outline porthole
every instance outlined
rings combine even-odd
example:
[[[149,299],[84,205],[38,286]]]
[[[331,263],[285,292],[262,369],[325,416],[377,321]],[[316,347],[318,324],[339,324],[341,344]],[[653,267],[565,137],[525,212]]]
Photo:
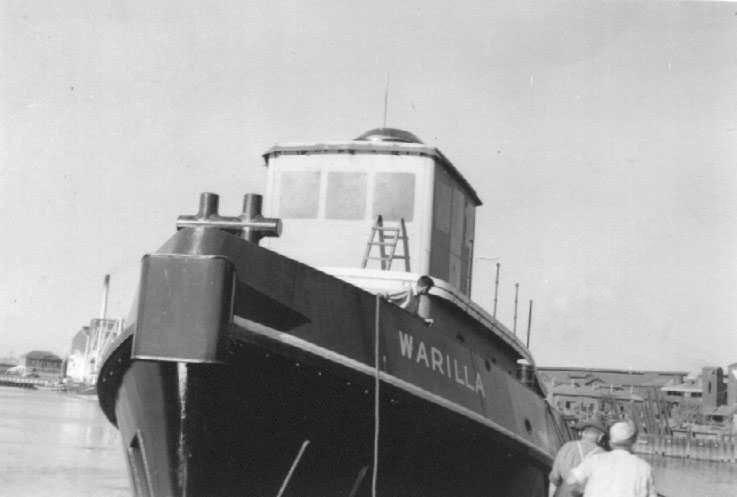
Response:
[[[526,431],[531,434],[532,432],[532,426],[530,421],[528,420],[530,419],[525,418],[524,423]]]

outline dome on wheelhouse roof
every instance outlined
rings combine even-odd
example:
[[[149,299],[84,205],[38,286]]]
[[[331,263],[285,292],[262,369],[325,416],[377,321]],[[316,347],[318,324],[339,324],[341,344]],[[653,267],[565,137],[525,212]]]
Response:
[[[408,131],[395,128],[375,128],[364,133],[354,140],[359,141],[369,141],[392,142],[413,143],[422,144],[423,142],[414,134]]]

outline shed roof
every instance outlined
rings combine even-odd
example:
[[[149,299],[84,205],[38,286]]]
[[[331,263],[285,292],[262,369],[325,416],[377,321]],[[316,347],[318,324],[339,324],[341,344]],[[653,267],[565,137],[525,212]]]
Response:
[[[684,383],[676,385],[663,386],[660,391],[669,392],[667,391],[676,392],[701,392],[703,388],[700,383]]]
[[[583,378],[587,375],[591,375],[601,379],[604,383],[618,385],[651,386],[649,387],[662,386],[671,383],[675,381],[680,382],[687,373],[682,371],[673,371],[610,369],[575,367],[540,367],[539,370],[549,378],[555,378],[556,382],[567,382],[571,378]]]
[[[25,355],[26,359],[30,359],[41,360],[43,359],[48,360],[57,360],[61,361],[60,357],[52,353],[53,352],[45,351],[34,350],[29,352]]]
[[[553,395],[558,395],[580,397],[599,398],[613,398],[617,400],[631,400],[637,402],[642,402],[643,398],[640,396],[632,393],[619,391],[610,391],[609,389],[605,388],[578,387],[569,385],[558,385],[552,388]]]

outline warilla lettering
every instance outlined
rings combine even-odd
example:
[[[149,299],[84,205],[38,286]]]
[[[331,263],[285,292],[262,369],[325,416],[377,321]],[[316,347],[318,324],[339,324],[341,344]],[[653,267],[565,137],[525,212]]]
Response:
[[[398,329],[398,335],[400,346],[400,352],[402,356],[417,364],[421,364],[436,373],[445,377],[468,389],[485,397],[485,392],[482,380],[478,372],[471,371],[471,375],[475,374],[475,378],[472,383],[469,378],[469,369],[468,365],[459,362],[448,354],[443,354],[443,352],[434,346],[428,346],[421,340],[415,341],[413,336]]]

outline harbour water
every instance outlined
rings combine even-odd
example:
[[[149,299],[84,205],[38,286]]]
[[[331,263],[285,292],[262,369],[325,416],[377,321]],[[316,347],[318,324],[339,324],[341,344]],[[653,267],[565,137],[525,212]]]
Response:
[[[130,497],[127,473],[118,433],[100,411],[95,396],[77,396],[53,391],[31,390],[0,386],[0,496],[7,497],[45,496],[62,497]]]
[[[56,497],[130,497],[127,473],[118,434],[101,413],[94,397],[77,396],[51,391],[24,390],[0,386],[0,496],[15,497],[51,496]],[[653,457],[648,459],[654,468],[656,482],[659,492],[667,497],[737,497],[737,464],[722,464],[712,462]]]

